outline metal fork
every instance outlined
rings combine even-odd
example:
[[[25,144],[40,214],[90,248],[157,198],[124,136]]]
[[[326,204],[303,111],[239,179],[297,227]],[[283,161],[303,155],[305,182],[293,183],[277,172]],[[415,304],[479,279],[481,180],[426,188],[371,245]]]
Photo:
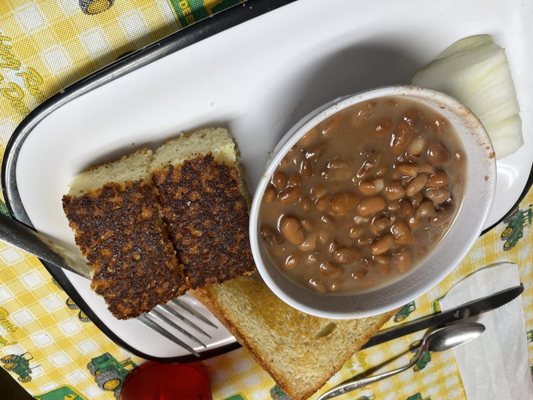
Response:
[[[178,321],[173,320],[173,318],[178,320],[188,325],[201,334],[211,339],[211,335],[183,314],[183,311],[178,311],[177,307],[179,307],[211,327],[216,329],[219,327],[181,299],[176,298],[166,304],[157,306],[149,312],[142,315],[136,318],[146,326],[156,331],[163,336],[177,344],[181,347],[187,350],[199,358],[201,356],[196,350],[165,327],[165,324],[175,330],[206,349],[207,345],[200,340],[196,336],[180,326]]]
[[[69,250],[54,240],[41,233],[37,232],[12,218],[0,213],[0,240],[32,254],[46,262],[52,267],[64,269],[86,278],[90,279],[87,263],[80,254]],[[201,356],[194,348],[183,340],[183,336],[206,349],[206,344],[189,331],[183,327],[184,323],[202,335],[211,338],[210,334],[200,327],[187,316],[191,316],[213,328],[219,327],[183,300],[177,298],[163,305],[159,305],[150,311],[138,317],[137,320],[196,356]],[[174,333],[178,331],[181,335]]]

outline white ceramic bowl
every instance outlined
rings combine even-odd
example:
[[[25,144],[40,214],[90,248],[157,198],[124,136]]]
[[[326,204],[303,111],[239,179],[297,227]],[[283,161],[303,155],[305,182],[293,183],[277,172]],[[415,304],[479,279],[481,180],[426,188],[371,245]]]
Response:
[[[411,86],[390,86],[367,91],[334,100],[315,110],[301,120],[287,132],[273,151],[263,175],[254,194],[250,218],[250,241],[254,259],[261,277],[273,292],[282,300],[291,306],[303,312],[317,316],[336,319],[348,319],[376,315],[399,307],[420,296],[444,279],[464,258],[479,236],[493,200],[496,180],[496,166],[492,144],[483,126],[474,114],[456,100],[440,92]],[[466,182],[463,201],[454,221],[441,241],[418,266],[391,284],[366,293],[350,294],[320,295],[295,284],[279,269],[269,259],[259,237],[259,213],[262,197],[272,175],[281,160],[299,139],[312,128],[336,112],[361,102],[388,96],[398,96],[417,101],[436,110],[446,117],[454,127],[463,145],[467,158]]]

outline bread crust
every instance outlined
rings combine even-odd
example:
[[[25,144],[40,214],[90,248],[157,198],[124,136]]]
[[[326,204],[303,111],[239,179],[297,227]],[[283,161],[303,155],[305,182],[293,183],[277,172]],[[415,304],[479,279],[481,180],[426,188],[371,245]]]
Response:
[[[191,291],[189,292],[200,301],[217,317],[236,338],[238,342],[248,350],[258,363],[276,382],[292,400],[305,400],[319,390],[353,355],[357,351],[389,320],[393,312],[386,313],[376,317],[347,321],[334,321],[308,316],[304,318],[323,321],[325,326],[329,323],[344,324],[348,328],[353,326],[355,330],[359,326],[363,325],[365,329],[363,334],[344,348],[330,364],[313,365],[321,370],[320,376],[310,382],[303,383],[293,376],[292,372],[277,366],[271,354],[274,349],[265,347],[258,338],[253,338],[243,327],[241,323],[232,316],[229,308],[223,304],[218,295],[225,290],[239,291],[239,285],[234,284],[241,279],[243,285],[253,284],[249,276],[235,280]],[[278,299],[269,298],[266,305],[269,309],[267,313],[284,313],[287,306]],[[270,334],[278,336],[288,335],[283,326],[279,327],[272,326]],[[268,315],[257,315],[253,316],[246,315],[241,318],[257,318],[258,324],[261,319],[267,319]],[[257,296],[263,296],[267,287],[261,282],[259,284],[265,286],[258,291]],[[316,338],[316,345],[322,340],[330,340],[327,336],[321,339]],[[317,346],[308,351],[313,352],[319,351]],[[257,297],[257,302],[261,305],[262,299]],[[301,341],[310,341],[302,336]],[[227,287],[233,284],[232,288]],[[293,349],[298,351],[303,349]]]

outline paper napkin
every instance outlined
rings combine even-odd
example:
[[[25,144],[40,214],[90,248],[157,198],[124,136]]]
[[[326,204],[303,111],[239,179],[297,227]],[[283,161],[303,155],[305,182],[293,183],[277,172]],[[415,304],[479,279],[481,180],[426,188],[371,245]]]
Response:
[[[511,302],[495,310],[471,318],[471,322],[478,322],[485,325],[486,331],[478,338],[469,343],[454,350],[457,363],[468,400],[504,399],[509,400],[533,400],[533,383],[529,365],[526,332],[521,296]],[[520,284],[518,269],[516,264],[508,263],[498,263],[480,270],[464,279],[454,286],[440,302],[443,311],[453,308],[467,302]]]

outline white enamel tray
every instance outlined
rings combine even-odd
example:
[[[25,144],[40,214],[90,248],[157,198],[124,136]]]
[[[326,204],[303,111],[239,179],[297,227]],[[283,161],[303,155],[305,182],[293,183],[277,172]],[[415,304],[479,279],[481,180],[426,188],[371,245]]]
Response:
[[[336,97],[387,84],[408,83],[415,71],[456,40],[472,34],[489,33],[507,50],[522,112],[525,144],[518,152],[497,162],[497,193],[487,227],[499,221],[513,206],[529,184],[533,153],[533,48],[530,42],[533,37],[533,3],[516,0],[501,1],[423,0],[377,0],[364,2],[349,0],[300,0],[250,19],[251,7],[264,8],[265,2],[255,2],[229,10],[190,30],[185,30],[174,37],[181,49],[162,57],[154,49],[121,61],[99,84],[83,82],[72,91],[67,90],[56,104],[46,104],[52,111],[19,127],[5,157],[3,177],[9,207],[17,218],[31,222],[35,228],[73,247],[73,235],[62,210],[61,199],[72,177],[89,165],[111,159],[141,146],[158,144],[184,130],[221,125],[230,128],[239,146],[246,171],[249,189],[253,193],[270,151],[289,127],[314,108]],[[186,351],[135,321],[117,321],[107,310],[102,299],[93,293],[84,279],[68,274],[60,282],[71,296],[82,299],[108,335],[126,348],[150,358],[173,358],[187,355]],[[218,349],[234,342],[234,338],[221,326],[207,348]],[[206,312],[193,298],[187,298],[191,304]]]

